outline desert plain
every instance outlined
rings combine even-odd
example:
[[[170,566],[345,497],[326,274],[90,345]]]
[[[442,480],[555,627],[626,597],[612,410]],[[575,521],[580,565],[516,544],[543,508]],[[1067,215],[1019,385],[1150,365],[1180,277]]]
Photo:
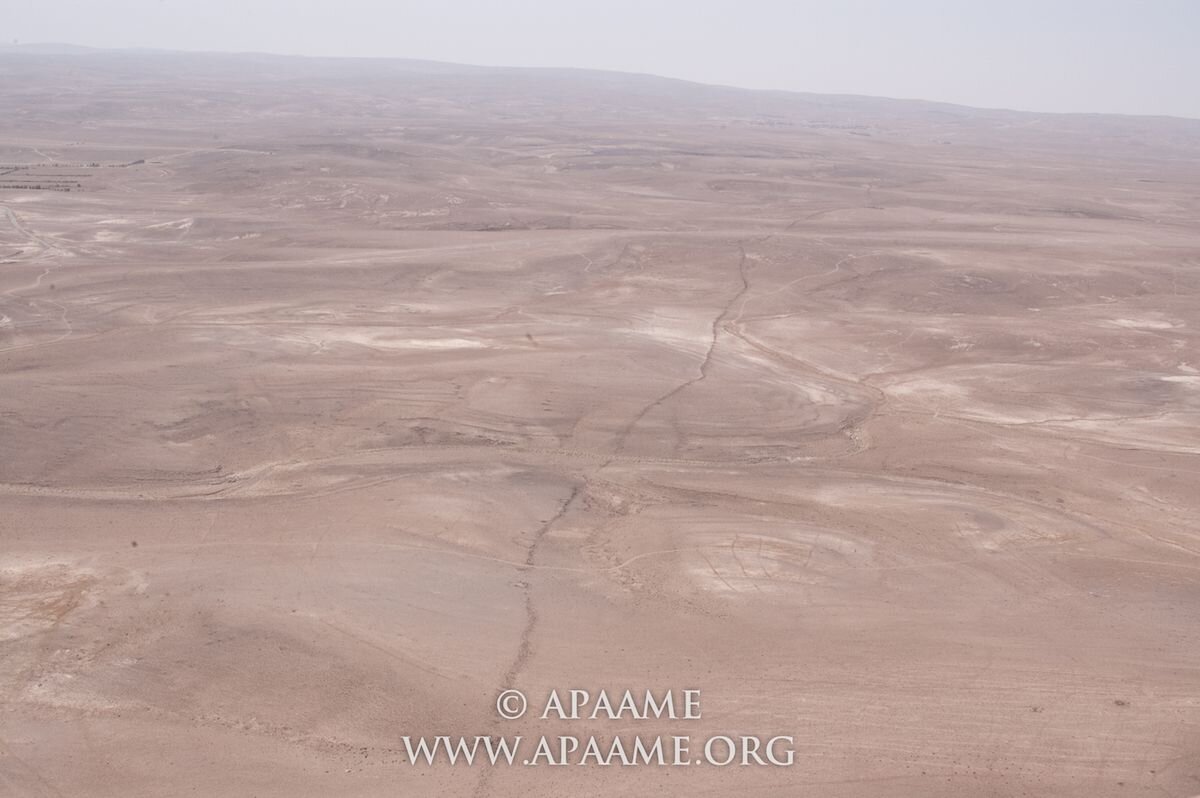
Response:
[[[1200,120],[1040,115],[903,101],[746,91],[627,74],[462,67],[421,62],[10,49],[0,55],[0,796],[921,796],[1193,797],[1200,781]],[[402,735],[554,735],[791,735],[792,767],[471,767],[408,762]],[[703,690],[701,720],[557,723],[497,717],[496,694],[513,687],[535,697],[571,688]]]

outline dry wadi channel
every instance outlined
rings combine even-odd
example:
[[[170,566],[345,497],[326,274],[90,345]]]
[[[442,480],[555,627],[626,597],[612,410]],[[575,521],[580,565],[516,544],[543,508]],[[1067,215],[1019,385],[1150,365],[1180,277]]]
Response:
[[[106,53],[59,55],[0,55],[0,794],[16,796],[611,796],[1192,796],[1200,793],[1200,122],[1159,118],[1033,115],[909,102],[744,91],[606,73],[474,69],[412,62]],[[406,762],[402,735],[557,734],[564,724],[495,715],[502,687],[537,696],[574,688],[703,691],[701,719],[579,720],[573,734],[791,735],[796,757],[791,767],[463,767]]]

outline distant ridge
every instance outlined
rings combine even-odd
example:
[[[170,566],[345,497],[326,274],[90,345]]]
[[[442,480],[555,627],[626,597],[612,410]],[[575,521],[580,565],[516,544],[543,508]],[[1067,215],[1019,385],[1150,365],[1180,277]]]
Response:
[[[198,62],[215,59],[239,59],[264,63],[298,65],[308,76],[322,73],[322,63],[335,68],[343,74],[373,72],[382,68],[391,72],[454,77],[481,75],[582,80],[615,87],[633,78],[660,87],[672,86],[682,90],[730,96],[736,94],[787,101],[800,101],[833,110],[858,112],[869,106],[876,113],[905,115],[914,111],[940,113],[955,117],[985,115],[1010,121],[1107,119],[1117,121],[1166,120],[1192,128],[1200,119],[1182,116],[1079,111],[1033,111],[999,107],[974,106],[924,98],[813,92],[794,90],[752,88],[646,73],[576,67],[483,65],[388,56],[297,55],[254,51],[184,50],[142,47],[108,48],[54,42],[16,43],[0,43],[0,55],[123,57],[144,56],[192,59]]]

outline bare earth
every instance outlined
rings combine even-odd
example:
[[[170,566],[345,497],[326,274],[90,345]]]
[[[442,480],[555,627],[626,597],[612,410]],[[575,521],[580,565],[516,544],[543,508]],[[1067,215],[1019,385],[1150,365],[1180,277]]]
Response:
[[[1041,116],[908,102],[745,92],[636,76],[237,56],[5,54],[0,67],[0,796],[34,796],[1192,796],[1200,784],[1200,121]],[[405,761],[402,735],[793,735],[793,767],[430,767]],[[551,689],[702,689],[699,721],[500,721],[493,701],[508,686],[539,700]]]

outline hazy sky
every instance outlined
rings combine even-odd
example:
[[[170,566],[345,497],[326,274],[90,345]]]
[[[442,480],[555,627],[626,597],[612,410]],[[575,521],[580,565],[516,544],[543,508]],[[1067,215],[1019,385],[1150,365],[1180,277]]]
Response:
[[[822,0],[390,0],[0,0],[0,41],[63,42],[96,46],[407,57],[492,65],[586,67],[642,72],[738,86],[918,98],[1025,110],[1153,113],[1200,117],[1200,0]]]

